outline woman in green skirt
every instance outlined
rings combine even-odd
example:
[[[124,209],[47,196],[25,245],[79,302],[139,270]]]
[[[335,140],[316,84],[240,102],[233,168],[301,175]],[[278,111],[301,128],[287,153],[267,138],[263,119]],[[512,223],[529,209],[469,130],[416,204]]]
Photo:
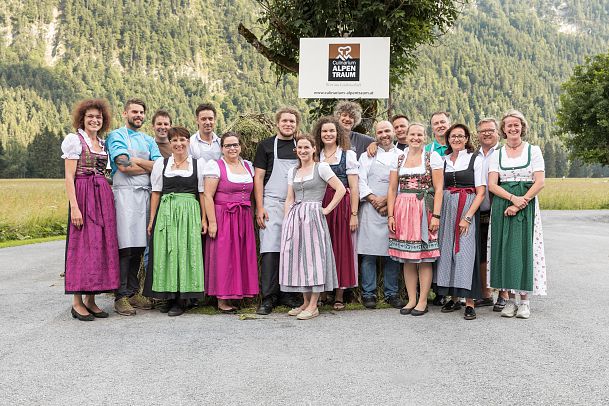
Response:
[[[538,295],[546,295],[546,270],[541,219],[537,195],[544,187],[545,173],[543,156],[539,147],[531,145],[522,139],[527,135],[528,124],[522,113],[516,110],[510,110],[501,118],[500,131],[506,141],[499,151],[490,157],[488,183],[489,192],[493,194],[489,234],[488,267],[490,287],[509,291],[510,299],[500,314],[504,317],[530,318],[529,294]],[[515,303],[516,295],[520,295],[520,304]]]
[[[189,155],[189,131],[182,127],[173,127],[168,132],[172,155],[165,159],[160,159],[155,162],[151,175],[152,192],[148,232],[151,237],[150,246],[150,258],[144,290],[146,296],[170,301],[168,316],[178,316],[184,313],[186,299],[202,298],[204,287],[202,244],[201,234],[206,233],[206,223],[203,211],[203,173],[204,165]]]

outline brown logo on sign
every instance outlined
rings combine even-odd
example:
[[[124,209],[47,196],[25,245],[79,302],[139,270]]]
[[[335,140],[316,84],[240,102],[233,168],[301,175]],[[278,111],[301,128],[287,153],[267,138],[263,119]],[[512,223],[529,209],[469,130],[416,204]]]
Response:
[[[329,60],[328,81],[359,81],[360,61],[360,44],[329,44]]]

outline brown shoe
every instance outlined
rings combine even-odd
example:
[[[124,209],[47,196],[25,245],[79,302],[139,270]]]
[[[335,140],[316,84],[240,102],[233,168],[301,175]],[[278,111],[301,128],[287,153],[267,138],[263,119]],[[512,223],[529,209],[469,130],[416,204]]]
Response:
[[[115,302],[114,307],[116,312],[121,315],[126,316],[132,316],[136,314],[136,310],[132,307],[127,297],[123,297],[116,301]]]
[[[144,310],[149,310],[153,308],[152,303],[147,297],[145,297],[138,293],[133,296],[129,298],[129,303],[135,308],[141,309]]]

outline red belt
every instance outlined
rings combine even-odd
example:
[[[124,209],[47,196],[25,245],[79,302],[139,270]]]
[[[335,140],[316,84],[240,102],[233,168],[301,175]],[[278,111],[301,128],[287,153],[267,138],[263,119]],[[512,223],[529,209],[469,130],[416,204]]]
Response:
[[[460,251],[460,233],[459,226],[460,220],[462,215],[466,200],[468,194],[474,194],[476,191],[474,187],[459,188],[455,187],[448,187],[446,190],[452,194],[459,193],[457,213],[457,218],[455,224],[455,242],[454,244],[455,254]]]

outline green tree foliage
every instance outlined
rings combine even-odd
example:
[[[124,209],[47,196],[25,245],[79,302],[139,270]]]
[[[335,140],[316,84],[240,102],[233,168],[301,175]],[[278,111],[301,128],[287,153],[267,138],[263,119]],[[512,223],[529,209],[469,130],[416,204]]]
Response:
[[[372,0],[360,1],[347,0],[331,1],[305,0],[256,0],[262,9],[258,23],[265,29],[259,38],[243,24],[239,24],[239,32],[257,51],[274,64],[275,71],[279,77],[286,74],[298,75],[299,57],[299,38],[334,37],[391,37],[390,46],[390,85],[395,87],[402,83],[406,75],[412,72],[418,61],[414,54],[421,44],[432,44],[454,24],[462,2],[450,0],[422,0],[415,2],[407,2],[395,0],[380,2]],[[309,100],[312,105],[311,112],[317,116],[329,113],[335,101],[326,99]],[[363,100],[364,118],[377,119],[377,100]],[[372,123],[368,123],[368,131]]]
[[[572,76],[563,85],[564,93],[560,96],[561,105],[559,110],[557,123],[573,158],[577,158],[585,163],[598,163],[609,166],[609,53],[597,55],[586,60],[585,64],[576,67]]]
[[[44,131],[37,135],[27,148],[27,171],[30,177],[37,178],[61,178],[64,174],[64,163],[62,159],[58,159],[54,154],[48,152],[60,151],[62,137],[55,132],[47,128]]]
[[[26,148],[46,127],[65,136],[70,130],[70,110],[75,102],[84,97],[105,97],[113,108],[113,128],[121,124],[122,103],[129,97],[140,96],[146,100],[151,113],[158,108],[168,109],[176,123],[195,130],[194,109],[201,102],[211,101],[219,108],[218,133],[223,131],[242,115],[269,115],[281,105],[294,105],[305,113],[303,130],[308,131],[313,117],[305,112],[316,105],[297,99],[297,78],[293,75],[276,76],[273,64],[253,49],[237,30],[240,22],[259,38],[264,38],[264,30],[256,22],[265,9],[255,0],[149,0],[144,2],[88,0],[3,0],[0,10],[0,140],[6,150],[6,167],[2,177],[28,177]],[[556,159],[556,176],[572,169],[570,165],[559,166],[564,148],[552,133],[559,104],[560,84],[569,78],[575,65],[585,63],[585,57],[608,51],[609,29],[607,22],[608,0],[476,0],[468,3],[448,32],[433,44],[423,44],[405,55],[413,58],[405,74],[393,75],[402,82],[392,92],[393,113],[406,113],[415,121],[428,122],[430,112],[449,109],[455,119],[472,127],[481,116],[499,116],[509,108],[519,108],[531,124],[531,140],[545,148],[545,142],[553,141]],[[358,2],[371,10],[394,2]],[[328,9],[311,18],[321,18],[334,9],[335,2],[322,1]],[[397,12],[388,23],[394,31],[401,23]],[[59,147],[47,154],[61,164]],[[353,11],[342,9],[342,14],[332,13],[331,20],[338,15],[353,16]],[[382,27],[383,21],[370,20],[370,24]],[[585,165],[584,172],[593,175],[591,167]],[[340,33],[351,33],[346,25]],[[143,131],[152,132],[148,122]]]

